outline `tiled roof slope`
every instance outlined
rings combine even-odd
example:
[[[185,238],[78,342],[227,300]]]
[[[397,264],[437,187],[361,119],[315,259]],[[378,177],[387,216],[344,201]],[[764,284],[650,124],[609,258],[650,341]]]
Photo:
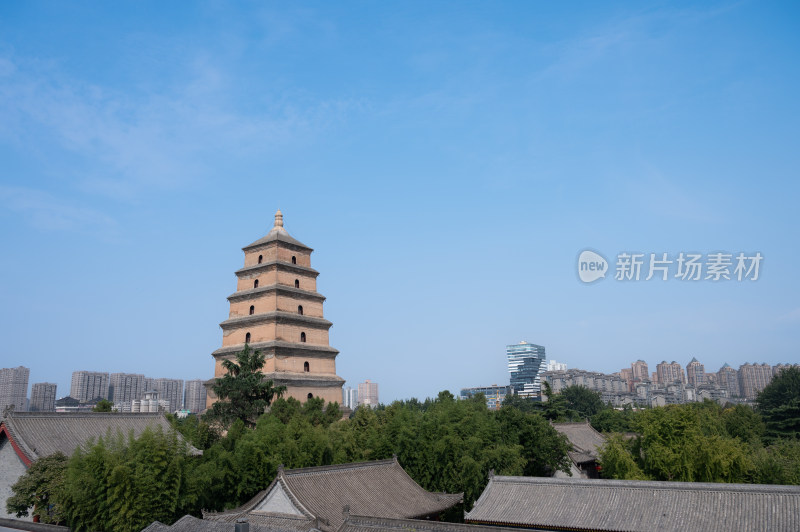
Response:
[[[337,532],[364,532],[387,531],[440,532],[506,532],[517,531],[520,529],[492,526],[462,524],[428,520],[402,519],[381,518],[349,515]]]
[[[348,507],[354,514],[393,518],[411,518],[435,515],[461,502],[463,494],[432,493],[425,490],[408,475],[395,459],[289,470],[279,469],[278,475],[269,487],[243,506],[227,512],[204,514],[205,519],[232,521],[244,516],[252,523],[269,523],[274,517],[287,515],[258,510],[278,492],[282,492],[296,509],[309,520],[317,520],[322,531],[335,531],[344,521],[343,508]]]
[[[131,431],[136,438],[148,427],[156,428],[160,427],[166,432],[173,430],[163,413],[101,413],[91,412],[69,413],[39,412],[11,412],[4,418],[0,418],[0,422],[6,429],[14,442],[29,461],[34,461],[40,457],[47,456],[60,451],[69,456],[81,445],[91,438],[105,437],[110,430],[113,435],[119,432],[126,437]],[[189,447],[191,454],[203,454],[192,446]]]
[[[144,532],[234,532],[235,528],[235,522],[225,522],[202,520],[192,516],[186,515],[170,526],[156,521],[141,531]],[[276,520],[272,525],[266,525],[250,522],[249,527],[249,532],[294,532],[299,529],[293,528],[287,528],[281,525],[280,520]],[[305,531],[313,532],[317,530],[313,528],[304,528]]]
[[[41,523],[37,523],[15,519],[0,518],[0,530],[17,530],[31,532],[70,532],[69,527]]]
[[[764,530],[794,532],[800,530],[800,486],[778,486],[731,484],[569,479],[493,476],[471,512],[465,514],[466,522],[559,529],[611,531],[719,532]]]
[[[560,433],[565,435],[574,449],[568,453],[575,463],[582,463],[596,460],[599,456],[599,450],[606,442],[606,438],[592,427],[588,422],[564,423],[555,423],[551,425]]]

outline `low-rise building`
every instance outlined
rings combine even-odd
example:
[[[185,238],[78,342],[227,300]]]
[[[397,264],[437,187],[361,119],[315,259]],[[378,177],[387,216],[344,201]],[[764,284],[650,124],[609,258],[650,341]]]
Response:
[[[0,419],[0,517],[6,517],[6,501],[12,494],[11,487],[36,459],[59,452],[71,457],[76,448],[91,438],[106,437],[108,433],[119,433],[126,436],[131,433],[136,437],[149,427],[170,431],[171,427],[163,414],[126,414],[89,412],[71,413],[36,412],[12,412]],[[202,454],[198,450],[191,447],[192,454]]]
[[[493,384],[494,385],[482,387],[466,388],[460,390],[460,399],[467,399],[473,397],[478,394],[483,394],[486,398],[488,409],[496,410],[501,407],[505,397],[511,393],[511,386],[500,386]]]
[[[419,486],[402,468],[395,458],[386,460],[287,470],[279,468],[277,476],[267,488],[241,507],[220,513],[203,513],[203,520],[232,523],[243,518],[255,525],[272,525],[275,529],[298,530],[308,530],[313,527],[323,532],[332,532],[338,530],[345,520],[345,508],[376,517],[405,518],[418,518],[435,517],[463,501],[463,494],[432,493]]]
[[[566,436],[572,448],[568,453],[572,463],[571,470],[572,477],[561,471],[556,471],[554,476],[560,478],[598,478],[598,467],[599,451],[606,442],[606,438],[592,427],[586,420],[586,422],[566,423],[552,423],[555,430]]]
[[[592,479],[496,476],[490,473],[489,483],[471,510],[465,514],[465,523],[505,526],[539,530],[559,530],[649,532],[655,530],[666,532],[729,532],[761,530],[792,532],[800,530],[800,486],[608,480]]]

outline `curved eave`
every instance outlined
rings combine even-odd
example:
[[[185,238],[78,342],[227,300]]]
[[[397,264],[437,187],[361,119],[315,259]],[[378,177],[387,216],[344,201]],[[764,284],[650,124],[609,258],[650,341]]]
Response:
[[[264,351],[272,349],[281,350],[285,349],[290,350],[294,353],[303,353],[312,356],[330,356],[334,357],[340,352],[336,349],[329,346],[313,345],[305,343],[295,343],[276,340],[277,341],[259,342],[249,344],[251,349]],[[234,354],[242,351],[244,344],[238,344],[238,345],[223,347],[216,350],[212,353],[212,356],[221,356]]]
[[[316,277],[320,274],[318,271],[312,268],[299,265],[283,261],[274,260],[244,267],[236,271],[235,274],[239,277],[256,272],[265,271],[275,267],[280,270],[306,274]]]
[[[236,318],[231,318],[220,323],[220,326],[224,331],[232,329],[265,323],[285,323],[305,325],[318,328],[329,329],[333,323],[325,319],[283,311],[274,311],[266,313],[250,315]]]
[[[272,292],[282,292],[294,296],[299,296],[300,298],[316,300],[323,302],[326,300],[326,297],[316,292],[299,289],[285,285],[281,285],[276,283],[262,287],[239,291],[232,294],[227,298],[230,302],[241,301]]]
[[[263,374],[266,379],[272,380],[274,384],[279,385],[285,384],[293,386],[341,387],[346,380],[336,375],[317,374],[309,373],[279,372],[265,372]]]
[[[21,439],[16,437],[12,434],[14,431],[8,427],[7,419],[0,424],[0,436],[4,434],[11,444],[15,452],[26,467],[29,467],[31,464],[37,457],[34,452],[29,449]]]

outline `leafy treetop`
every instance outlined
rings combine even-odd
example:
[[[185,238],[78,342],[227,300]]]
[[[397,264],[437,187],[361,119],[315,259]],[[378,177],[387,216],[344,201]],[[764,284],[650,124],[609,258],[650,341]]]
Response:
[[[230,426],[235,420],[241,420],[247,427],[254,427],[259,416],[263,414],[274,398],[279,397],[285,392],[285,386],[274,386],[272,380],[266,380],[260,370],[263,366],[265,361],[264,356],[259,350],[252,351],[246,343],[244,349],[235,355],[235,360],[224,360],[222,364],[227,373],[221,378],[216,379],[212,389],[219,399],[212,407],[206,415],[207,420],[218,423],[226,427]]]

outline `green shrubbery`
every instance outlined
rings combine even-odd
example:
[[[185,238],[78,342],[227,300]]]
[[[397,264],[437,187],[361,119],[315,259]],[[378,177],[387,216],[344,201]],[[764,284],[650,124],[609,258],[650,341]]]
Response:
[[[748,482],[770,484],[800,484],[800,370],[792,368],[782,371],[758,396],[756,408],[744,405],[722,407],[711,401],[649,409],[638,412],[601,412],[592,419],[592,424],[599,430],[612,432],[635,431],[637,435],[629,439],[612,437],[601,453],[602,475],[608,478],[644,478],[658,480],[719,482]]]

